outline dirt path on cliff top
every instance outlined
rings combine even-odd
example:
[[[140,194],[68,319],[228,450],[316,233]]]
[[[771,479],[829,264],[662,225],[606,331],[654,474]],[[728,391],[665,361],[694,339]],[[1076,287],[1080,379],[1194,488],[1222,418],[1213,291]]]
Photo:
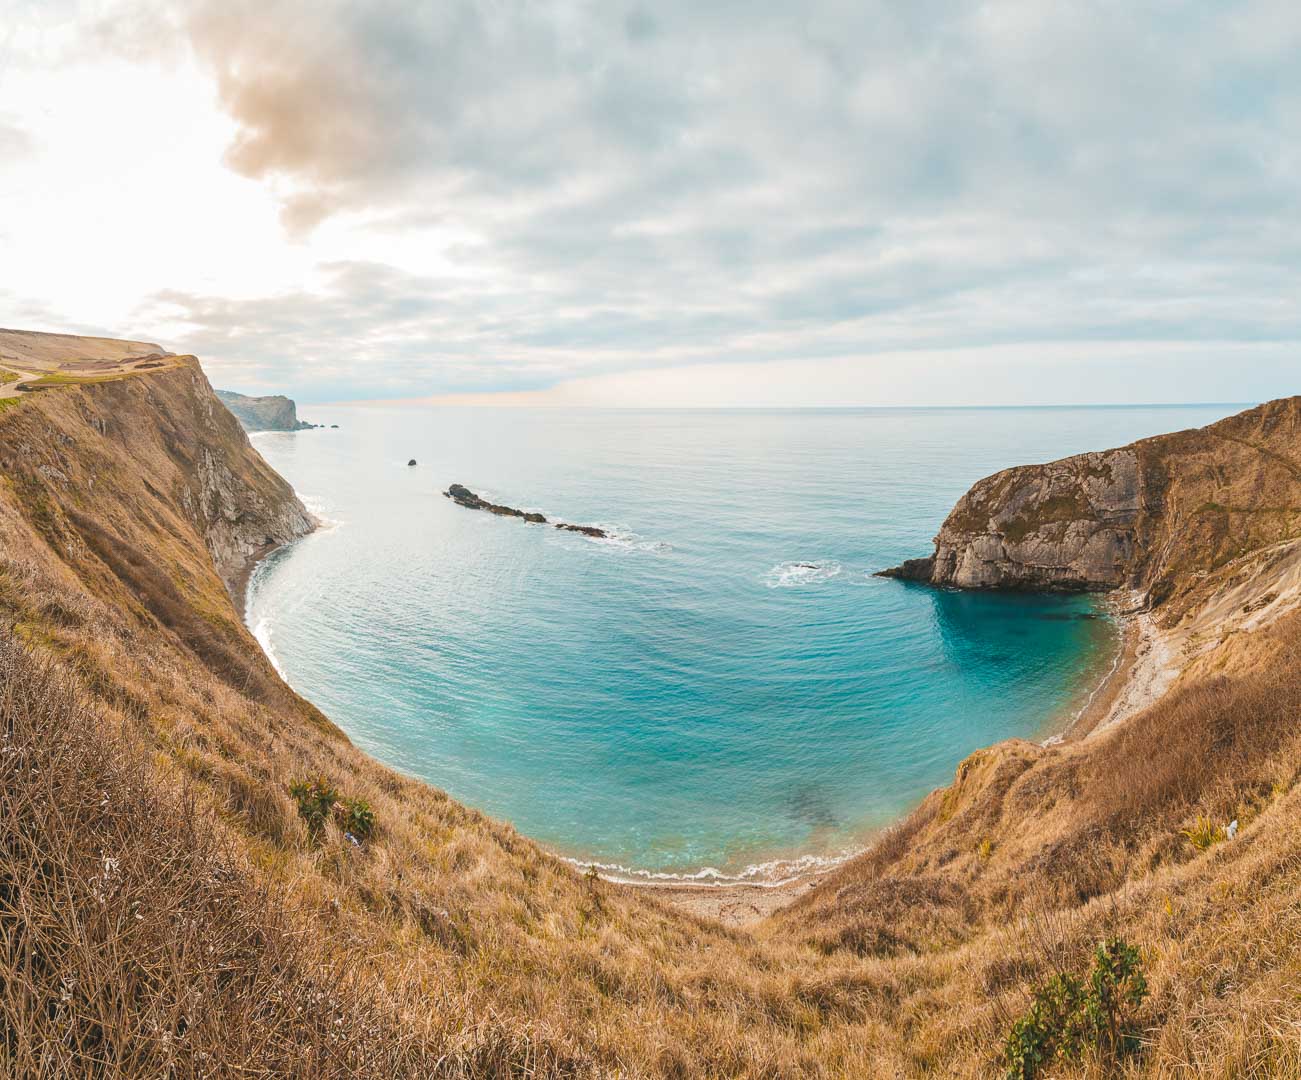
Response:
[[[18,388],[21,383],[39,377],[39,373],[24,371],[14,367],[6,367],[0,361],[0,370],[14,374],[17,378],[0,384],[0,399],[18,397],[21,393]]]

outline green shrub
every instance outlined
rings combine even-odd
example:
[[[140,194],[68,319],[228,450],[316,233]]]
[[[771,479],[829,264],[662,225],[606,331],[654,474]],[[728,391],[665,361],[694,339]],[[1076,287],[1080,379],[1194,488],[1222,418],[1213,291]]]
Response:
[[[372,835],[376,822],[375,813],[369,804],[360,799],[344,798],[336,810],[341,828],[359,839],[367,839]]]
[[[318,838],[328,819],[334,804],[339,797],[339,793],[322,777],[318,777],[304,781],[294,781],[289,788],[290,793],[297,803],[299,813],[307,825],[309,833],[314,839]]]
[[[1103,1060],[1113,1062],[1119,1057],[1133,1052],[1139,1047],[1133,1016],[1148,993],[1137,950],[1120,939],[1110,939],[1099,944],[1094,953],[1092,970],[1086,982],[1066,973],[1058,973],[1036,992],[1028,1012],[1014,1023],[1005,1040],[1003,1051],[1008,1080],[1033,1080],[1054,1060],[1074,1061],[1090,1050]]]
[[[1210,818],[1199,815],[1192,827],[1181,832],[1199,852],[1207,850],[1213,845],[1225,839],[1226,835],[1224,828],[1214,823]]]

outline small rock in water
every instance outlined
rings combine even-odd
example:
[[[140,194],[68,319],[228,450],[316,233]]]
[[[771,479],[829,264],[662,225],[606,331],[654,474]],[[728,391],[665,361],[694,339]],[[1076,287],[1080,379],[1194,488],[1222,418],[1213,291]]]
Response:
[[[594,526],[577,525],[566,523],[556,523],[555,527],[561,530],[570,531],[594,538],[608,538],[608,534],[603,530]]]
[[[417,465],[416,459],[412,458],[407,463],[408,467],[412,467]]]

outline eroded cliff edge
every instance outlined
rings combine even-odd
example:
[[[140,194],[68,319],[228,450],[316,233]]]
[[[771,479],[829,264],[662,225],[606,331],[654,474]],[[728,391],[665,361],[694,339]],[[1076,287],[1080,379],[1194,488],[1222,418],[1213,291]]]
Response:
[[[6,416],[6,436],[0,443],[0,467],[47,532],[47,539],[70,557],[102,545],[106,561],[135,552],[142,562],[165,563],[185,547],[188,534],[200,540],[226,590],[236,594],[252,561],[266,551],[310,532],[315,522],[290,487],[259,455],[234,416],[219,403],[194,357],[172,357],[177,364],[169,370],[129,376],[110,381],[60,386],[57,391],[36,395]],[[141,532],[147,525],[160,526],[177,542],[172,551],[158,551],[152,534],[147,544]]]

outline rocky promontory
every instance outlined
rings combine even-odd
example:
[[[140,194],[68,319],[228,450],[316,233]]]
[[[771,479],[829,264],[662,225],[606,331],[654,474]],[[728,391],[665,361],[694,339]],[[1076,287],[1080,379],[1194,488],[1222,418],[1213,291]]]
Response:
[[[960,499],[936,535],[934,553],[882,572],[884,576],[964,589],[1103,591],[1126,586],[1144,591],[1153,605],[1190,590],[1247,555],[1301,536],[1301,397],[1276,400],[1202,428],[1145,439],[1119,449],[1078,455],[1047,464],[1014,467],[980,481]]]
[[[299,420],[294,400],[282,395],[250,396],[224,390],[215,390],[216,396],[235,416],[247,432],[275,431],[295,431],[312,429],[321,426]]]
[[[459,505],[470,510],[482,510],[500,516],[515,517],[534,524],[552,524],[556,529],[574,532],[596,539],[607,539],[609,534],[596,526],[581,525],[559,522],[551,522],[541,513],[524,511],[504,505],[491,503],[459,483],[454,483],[443,493]]]
[[[1084,454],[1049,464],[1014,468],[980,481],[961,499],[941,527],[933,556],[908,561],[882,575],[969,589],[1044,589],[1065,591],[1106,590],[1124,583],[1135,552],[1135,529],[1144,504],[1144,485],[1136,449]]]

